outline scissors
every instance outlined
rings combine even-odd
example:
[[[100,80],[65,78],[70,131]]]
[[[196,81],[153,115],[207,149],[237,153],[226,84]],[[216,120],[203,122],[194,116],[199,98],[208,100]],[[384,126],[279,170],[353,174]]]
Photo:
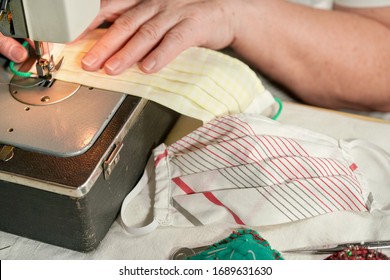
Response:
[[[174,260],[184,260],[188,257],[191,257],[208,249],[211,246],[203,246],[201,247],[191,248],[187,247],[183,247],[178,249],[172,254],[171,259]]]
[[[390,249],[390,240],[385,240],[381,241],[371,241],[351,243],[347,243],[337,244],[318,246],[306,247],[282,251],[282,253],[291,253],[312,254],[331,254],[348,248],[352,248],[360,246],[360,247],[364,247],[368,249],[376,250],[383,249]]]

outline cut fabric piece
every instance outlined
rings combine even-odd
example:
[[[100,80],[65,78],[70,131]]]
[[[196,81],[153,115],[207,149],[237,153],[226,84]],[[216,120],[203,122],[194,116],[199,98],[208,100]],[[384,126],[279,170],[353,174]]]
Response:
[[[275,102],[271,94],[265,90],[261,82],[254,72],[245,64],[237,59],[213,50],[195,47],[186,50],[167,66],[157,73],[153,74],[146,74],[139,70],[136,65],[117,76],[106,75],[102,70],[95,72],[88,72],[81,69],[81,60],[86,53],[104,33],[104,29],[98,29],[91,33],[81,40],[65,47],[62,51],[60,56],[64,56],[64,61],[56,78],[64,81],[73,82],[92,87],[139,96],[154,101],[185,115],[207,122],[216,117],[244,112],[251,113],[266,114]]]
[[[339,147],[338,141],[324,135],[300,128],[281,124],[260,116],[242,114],[240,115],[217,118],[168,147],[163,144],[154,150],[156,179],[156,191],[154,209],[155,220],[161,225],[184,226],[196,226],[222,222],[251,226],[272,225],[297,221],[337,211],[367,212],[369,192],[352,158]]]

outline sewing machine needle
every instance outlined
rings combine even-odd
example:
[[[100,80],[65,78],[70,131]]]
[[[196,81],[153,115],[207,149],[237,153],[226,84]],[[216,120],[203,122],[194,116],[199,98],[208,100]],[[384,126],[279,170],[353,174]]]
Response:
[[[35,52],[38,58],[38,60],[42,57],[44,53],[44,49],[43,42],[41,41],[34,41]]]

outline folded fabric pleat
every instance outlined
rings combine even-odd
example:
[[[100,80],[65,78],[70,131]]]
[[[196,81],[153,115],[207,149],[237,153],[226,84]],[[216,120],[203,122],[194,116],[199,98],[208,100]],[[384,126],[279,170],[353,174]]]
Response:
[[[64,61],[56,77],[57,79],[116,92],[124,93],[148,99],[170,108],[182,114],[207,122],[216,117],[244,112],[264,114],[275,102],[272,96],[263,86],[256,74],[245,64],[239,60],[220,52],[198,47],[193,47],[186,50],[158,73],[150,74],[143,73],[136,65],[128,69],[120,75],[112,76],[105,74],[103,70],[92,72],[84,71],[81,67],[81,60],[88,51],[106,31],[99,29],[89,34],[83,39],[64,47],[60,55],[64,57]]]

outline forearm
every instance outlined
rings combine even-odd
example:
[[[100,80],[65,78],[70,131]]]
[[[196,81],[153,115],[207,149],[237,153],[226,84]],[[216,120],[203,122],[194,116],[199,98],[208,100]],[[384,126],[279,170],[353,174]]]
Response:
[[[263,72],[291,89],[297,96],[308,103],[335,108],[368,109],[390,111],[390,80],[388,76],[390,69],[390,30],[382,24],[371,19],[345,12],[315,10],[281,0],[251,0],[242,11],[241,17],[232,46],[244,59],[256,66]]]

